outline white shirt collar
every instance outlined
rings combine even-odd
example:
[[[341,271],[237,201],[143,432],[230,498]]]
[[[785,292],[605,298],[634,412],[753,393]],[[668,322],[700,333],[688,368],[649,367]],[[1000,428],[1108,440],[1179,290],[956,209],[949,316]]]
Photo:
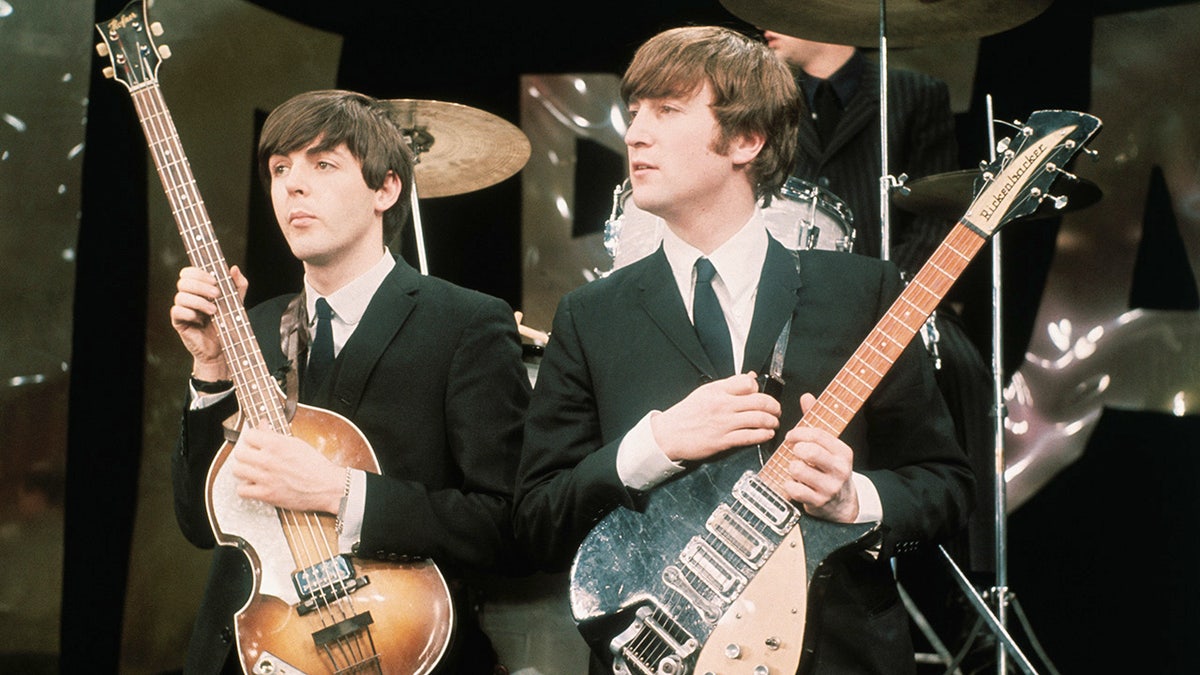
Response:
[[[334,313],[334,320],[348,327],[356,326],[361,319],[370,301],[383,281],[396,265],[396,261],[386,246],[383,254],[377,263],[361,275],[333,293],[325,297]],[[315,303],[319,295],[305,279],[306,308],[308,313],[310,330],[315,326],[316,318]]]
[[[708,256],[735,305],[755,293],[768,247],[766,221],[761,208],[756,207],[751,217],[741,229]],[[702,252],[681,239],[668,228],[664,228],[663,248],[682,296],[690,312],[691,292],[694,276],[693,269],[697,258],[704,257]]]

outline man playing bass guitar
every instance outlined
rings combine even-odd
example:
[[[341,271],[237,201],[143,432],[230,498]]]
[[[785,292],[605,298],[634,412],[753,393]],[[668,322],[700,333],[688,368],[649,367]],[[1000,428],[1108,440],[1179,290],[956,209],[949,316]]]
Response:
[[[414,162],[399,127],[390,117],[386,103],[357,93],[333,90],[304,93],[281,104],[265,121],[258,150],[259,169],[287,244],[304,267],[304,286],[298,294],[265,301],[247,313],[267,369],[299,403],[352,421],[374,450],[380,471],[363,470],[343,463],[330,447],[353,438],[348,434],[312,441],[262,426],[243,425],[224,466],[237,490],[225,499],[266,504],[301,521],[336,516],[338,550],[351,552],[293,574],[296,589],[322,584],[356,565],[429,559],[445,571],[454,609],[441,617],[456,624],[447,648],[438,648],[436,633],[415,646],[432,656],[407,672],[470,673],[492,674],[496,656],[474,618],[462,579],[475,571],[501,569],[512,561],[510,507],[525,410],[530,390],[512,309],[502,300],[421,274],[387,249],[407,220]],[[170,320],[193,357],[193,372],[178,450],[173,457],[176,515],[186,537],[200,547],[214,547],[213,518],[228,526],[217,494],[209,470],[227,434],[222,423],[254,397],[233,374],[238,356],[218,338],[219,286],[213,274],[196,266],[181,270]],[[262,647],[271,630],[255,631],[246,616],[233,620],[259,582],[264,590],[272,580],[255,578],[257,562],[276,552],[258,550],[252,559],[230,546],[218,546],[187,654],[185,673],[240,672],[254,668],[238,651],[260,659],[268,651],[287,661],[287,649],[316,650],[322,672],[390,672],[386,650],[339,665],[340,652],[379,646],[394,637],[381,625],[382,611],[331,620],[327,628],[304,632],[297,644]],[[362,606],[383,590],[380,572],[373,579],[357,578],[321,589],[285,612],[288,620],[334,610],[342,600]],[[425,612],[436,597],[385,597],[404,615]],[[231,275],[243,298],[248,283],[235,266]],[[368,641],[354,634],[374,630]]]

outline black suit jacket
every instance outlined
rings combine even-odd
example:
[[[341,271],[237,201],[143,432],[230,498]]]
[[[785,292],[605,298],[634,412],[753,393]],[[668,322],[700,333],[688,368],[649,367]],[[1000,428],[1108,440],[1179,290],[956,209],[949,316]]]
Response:
[[[881,173],[879,72],[877,64],[864,61],[858,89],[850,98],[828,144],[822,149],[810,115],[803,115],[798,134],[798,153],[793,175],[832,192],[852,209],[857,237],[853,252],[881,258],[880,177]],[[893,176],[907,174],[909,181],[957,169],[957,143],[947,84],[923,73],[892,68],[888,74],[888,173]],[[905,272],[913,275],[945,237],[953,223],[929,216],[916,216],[896,207],[894,197],[889,204],[889,257]]]
[[[621,438],[649,411],[667,409],[712,376],[712,368],[689,320],[661,247],[656,253],[567,294],[559,304],[527,419],[514,520],[518,541],[548,570],[567,567],[584,537],[599,520],[616,507],[638,509],[639,495],[625,488],[617,474],[615,459]],[[867,475],[878,488],[884,510],[882,554],[878,559],[856,557],[837,567],[824,600],[815,610],[817,631],[819,672],[835,672],[842,665],[854,672],[895,672],[895,663],[913,664],[907,621],[886,560],[893,553],[958,530],[965,521],[973,487],[971,471],[954,439],[951,424],[919,340],[913,341],[841,436],[855,451],[855,469]],[[829,251],[790,252],[772,239],[759,286],[742,369],[765,373],[776,339],[788,319],[792,319],[781,398],[783,413],[777,443],[798,420],[800,393],[820,393],[867,335],[901,289],[899,276],[891,263]]]
[[[357,555],[385,559],[406,556],[432,557],[455,590],[460,578],[482,570],[510,569],[515,562],[510,523],[511,499],[530,385],[511,308],[501,300],[423,275],[401,260],[376,292],[356,330],[339,354],[324,387],[302,402],[337,412],[352,421],[370,441],[383,473],[367,475],[366,508]],[[236,410],[231,396],[215,407],[185,412],[179,446],[172,463],[177,521],[186,537],[199,547],[216,545],[205,510],[205,476],[222,439],[221,421]],[[215,550],[209,580],[192,635],[185,673],[218,673],[232,641],[232,617],[249,595],[252,579],[244,554],[223,545]],[[291,296],[265,301],[249,314],[270,373],[287,371],[280,335],[280,320]],[[459,625],[451,649],[443,660],[440,672],[486,672],[455,664],[467,646],[482,637],[463,603],[457,603]]]

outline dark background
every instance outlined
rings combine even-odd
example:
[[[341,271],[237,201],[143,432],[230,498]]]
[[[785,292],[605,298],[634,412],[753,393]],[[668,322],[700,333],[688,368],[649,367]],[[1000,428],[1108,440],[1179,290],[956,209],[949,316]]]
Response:
[[[1038,638],[1061,672],[1196,672],[1191,662],[1194,620],[1197,501],[1195,488],[1200,434],[1195,418],[1107,410],[1084,456],[1008,520],[1009,581]],[[144,359],[146,271],[138,262],[148,255],[146,192],[144,140],[124,92],[95,76],[91,88],[82,220],[79,238],[68,446],[61,672],[112,672],[119,662],[122,620],[141,452],[144,388],[136,373]],[[393,2],[381,0],[344,0],[334,6],[309,1],[257,0],[257,5],[345,37],[337,84],[383,98],[446,99],[490,111],[510,121],[518,118],[517,82],[522,73],[621,72],[638,43],[664,28],[687,23],[717,23],[747,28],[715,2],[613,2],[587,9],[587,29],[560,3]],[[982,39],[970,109],[958,116],[961,167],[972,167],[989,153],[977,130],[986,126],[985,94],[1003,102],[995,116],[1011,120],[1037,108],[1090,109],[1092,22],[1099,15],[1185,3],[1060,0],[1028,24]],[[432,274],[521,303],[520,177],[484,191],[422,206],[425,219],[442,225],[425,231]],[[1005,245],[1005,360],[1010,370],[1021,362],[1054,248],[1057,226],[1040,224],[1038,228],[1013,226]],[[1185,263],[1162,252],[1179,248],[1167,195],[1149,188],[1146,227],[1157,224],[1161,258],[1146,250],[1136,273],[1131,307],[1197,310],[1195,282]],[[280,288],[269,287],[265,268],[288,268],[261,200],[252,209],[246,265],[261,298],[295,286],[298,272],[276,275]],[[962,281],[962,292],[975,299],[967,316],[969,330],[985,355],[990,354],[986,250]],[[125,3],[97,0],[96,21],[114,16]],[[1138,474],[1132,486],[1119,481],[1136,456]],[[486,213],[488,228],[471,227]]]

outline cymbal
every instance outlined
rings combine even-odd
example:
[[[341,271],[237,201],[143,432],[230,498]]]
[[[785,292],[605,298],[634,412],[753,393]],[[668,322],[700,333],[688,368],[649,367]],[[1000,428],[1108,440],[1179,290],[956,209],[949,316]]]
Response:
[[[759,28],[820,42],[869,47],[878,46],[880,41],[880,6],[886,6],[886,35],[888,47],[915,47],[941,42],[970,40],[1011,29],[1039,15],[1051,4],[1051,0],[886,0],[886,4],[875,0],[721,0],[721,4],[735,16]]]
[[[906,183],[907,192],[901,190],[896,193],[895,202],[898,207],[911,213],[955,220],[961,218],[970,206],[975,194],[974,183],[981,174],[980,170],[968,169],[923,177]],[[1061,209],[1055,209],[1049,200],[1043,201],[1034,212],[1023,218],[1031,219],[1048,217],[1082,209],[1095,203],[1101,198],[1102,192],[1094,182],[1082,178],[1072,181],[1061,177],[1050,189],[1051,194],[1068,197],[1067,204]]]
[[[416,157],[415,182],[419,197],[440,197],[467,193],[493,185],[513,175],[523,167],[530,157],[531,149],[529,140],[520,129],[496,115],[461,104],[432,100],[392,99],[386,101],[392,109],[393,117],[403,130]]]

